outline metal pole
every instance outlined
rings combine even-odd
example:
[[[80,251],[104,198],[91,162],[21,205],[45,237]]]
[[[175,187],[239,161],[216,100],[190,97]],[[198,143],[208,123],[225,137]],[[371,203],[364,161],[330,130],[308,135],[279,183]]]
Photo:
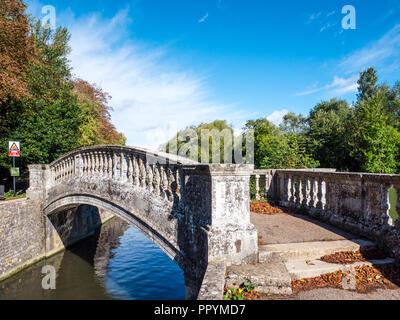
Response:
[[[16,196],[16,178],[14,175],[13,179],[13,183],[14,197]],[[15,168],[15,157],[13,157],[13,168]]]

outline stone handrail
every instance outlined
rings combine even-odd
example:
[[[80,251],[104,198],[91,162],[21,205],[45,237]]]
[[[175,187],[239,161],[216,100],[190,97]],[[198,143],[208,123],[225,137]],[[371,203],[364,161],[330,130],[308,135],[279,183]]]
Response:
[[[330,169],[321,170],[255,170],[254,175],[256,183],[257,196],[258,200],[262,195],[272,197],[279,201],[280,205],[290,207],[303,207],[311,214],[317,214],[324,219],[347,230],[372,238],[378,241],[382,241],[386,244],[391,243],[396,239],[396,245],[390,245],[392,252],[397,252],[395,256],[400,256],[400,218],[394,224],[389,214],[390,208],[389,191],[392,187],[397,190],[397,201],[396,210],[400,214],[400,175],[357,173],[340,173]],[[260,191],[260,179],[265,179],[265,189]],[[385,238],[389,236],[391,240]]]

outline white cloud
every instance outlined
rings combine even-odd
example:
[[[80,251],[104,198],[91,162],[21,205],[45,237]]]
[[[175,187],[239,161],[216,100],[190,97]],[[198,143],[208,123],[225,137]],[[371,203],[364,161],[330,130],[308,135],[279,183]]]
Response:
[[[273,113],[268,116],[267,115],[267,120],[271,122],[276,125],[280,125],[283,120],[283,118],[287,113],[288,115],[289,111],[285,109],[281,110],[277,110],[273,112]]]
[[[223,104],[214,101],[210,98],[205,81],[205,77],[182,69],[177,61],[173,61],[173,66],[164,60],[171,62],[171,55],[165,47],[151,48],[126,41],[123,38],[129,20],[127,11],[121,11],[113,19],[107,20],[96,14],[86,18],[75,19],[71,17],[68,25],[71,35],[71,45],[73,50],[70,57],[76,76],[97,84],[112,96],[111,106],[113,106],[112,119],[117,128],[127,136],[127,144],[152,148],[156,148],[173,134],[168,132],[172,126],[179,130],[189,125],[220,119],[225,119],[238,128],[248,116],[245,112],[235,110],[235,106]]]
[[[207,12],[202,18],[198,20],[199,23],[203,23],[208,17],[209,15]]]
[[[358,86],[357,84],[358,74],[352,76],[348,78],[343,78],[335,76],[333,82],[322,87],[312,89],[302,92],[295,94],[295,96],[305,96],[324,91],[328,91],[332,94],[336,94],[339,95],[351,92],[353,92],[357,91]]]
[[[378,40],[359,50],[349,55],[342,60],[339,66],[344,73],[350,73],[359,72],[371,66],[374,66],[379,69],[391,64],[396,64],[400,59],[400,25],[396,25]]]
[[[311,23],[312,22],[318,18],[322,15],[322,12],[317,12],[319,13],[313,13],[309,18],[307,23]]]

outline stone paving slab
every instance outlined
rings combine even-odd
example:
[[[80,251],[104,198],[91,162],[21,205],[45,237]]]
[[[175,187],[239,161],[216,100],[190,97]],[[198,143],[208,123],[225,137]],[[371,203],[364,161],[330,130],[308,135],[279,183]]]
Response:
[[[251,212],[251,221],[254,225],[261,236],[261,241],[265,244],[280,244],[295,243],[315,241],[326,241],[350,239],[357,239],[358,237],[342,230],[302,215],[294,214],[284,214],[266,215]]]

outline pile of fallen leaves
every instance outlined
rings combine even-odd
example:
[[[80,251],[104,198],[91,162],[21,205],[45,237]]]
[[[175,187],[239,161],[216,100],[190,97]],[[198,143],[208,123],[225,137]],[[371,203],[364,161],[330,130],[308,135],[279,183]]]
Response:
[[[319,259],[327,263],[346,264],[351,264],[357,262],[363,262],[369,260],[385,259],[386,255],[383,251],[376,248],[368,248],[361,251],[357,251],[353,252],[352,251],[344,252],[337,252],[333,254],[324,256]]]
[[[268,202],[260,200],[258,201],[252,201],[250,204],[250,208],[251,212],[254,212],[260,214],[274,215],[275,214],[284,213],[284,211],[279,208],[271,206]]]
[[[360,293],[366,293],[380,288],[385,289],[396,289],[400,284],[400,266],[396,264],[385,264],[387,265],[373,266],[366,266],[354,267],[353,274],[355,277],[355,290]],[[345,272],[341,271],[322,275],[318,277],[292,281],[292,288],[293,294],[303,290],[309,290],[328,287],[333,288],[343,288],[343,283],[350,284],[348,281],[352,275],[352,271],[351,270]]]

